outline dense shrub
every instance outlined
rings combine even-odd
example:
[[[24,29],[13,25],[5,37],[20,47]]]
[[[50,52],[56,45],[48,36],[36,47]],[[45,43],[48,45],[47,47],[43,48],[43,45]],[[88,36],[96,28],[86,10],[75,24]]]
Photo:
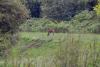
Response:
[[[24,24],[21,25],[20,28],[21,31],[25,31],[36,32],[47,32],[48,27],[49,28],[53,29],[57,32],[68,32],[68,27],[69,25],[63,22],[61,23],[56,23],[48,19],[33,19],[29,20]]]
[[[28,11],[25,6],[24,6],[20,0],[0,0],[0,52],[1,54],[0,55],[4,55],[5,52],[3,51],[5,51],[10,48],[11,48],[11,46],[16,44],[17,36],[17,30],[20,24],[22,24],[28,17]],[[2,48],[3,46],[3,50]]]
[[[0,60],[2,56],[2,58],[6,56],[7,56],[8,52],[7,50],[10,48],[11,48],[10,35],[8,34],[0,34]]]
[[[5,33],[11,31],[15,31],[18,27],[28,16],[28,12],[26,8],[20,1],[21,0],[12,0],[14,1],[10,0],[0,0],[0,28],[1,32]]]
[[[70,24],[73,26],[70,28],[71,32],[74,32],[81,33],[79,32],[84,33],[98,33],[96,32],[100,33],[98,28],[99,28],[100,23],[99,22],[99,18],[97,18],[97,17],[93,11],[89,12],[91,11],[84,10],[86,11],[82,11],[82,12],[78,14],[72,19]]]
[[[58,23],[57,21],[53,21],[50,19],[43,19],[45,18],[36,19],[36,18],[29,20],[24,24],[20,26],[21,31],[25,31],[36,32],[46,32],[48,28],[56,29],[54,30],[57,32],[66,32],[81,33],[100,33],[99,24],[100,26],[99,20],[100,22],[98,15],[97,17],[94,11],[83,10],[85,11],[83,11],[80,13],[74,16],[72,20],[70,21],[61,21]]]

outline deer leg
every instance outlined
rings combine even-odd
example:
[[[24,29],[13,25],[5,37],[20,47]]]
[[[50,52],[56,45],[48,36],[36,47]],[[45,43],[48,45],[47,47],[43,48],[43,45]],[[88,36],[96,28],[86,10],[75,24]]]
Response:
[[[53,34],[54,36],[54,31]]]
[[[48,32],[47,36],[49,36],[51,34]]]

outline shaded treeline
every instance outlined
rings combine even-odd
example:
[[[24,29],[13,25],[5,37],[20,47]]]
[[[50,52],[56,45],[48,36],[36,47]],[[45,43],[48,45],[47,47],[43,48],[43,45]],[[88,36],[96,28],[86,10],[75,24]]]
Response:
[[[52,0],[39,0],[41,1],[37,0],[20,0],[22,1],[16,0],[12,1],[8,0],[10,1],[5,0],[1,0],[0,3],[0,28],[3,33],[6,32],[11,31],[11,30],[15,31],[15,29],[17,29],[21,21],[25,19],[23,18],[27,16],[25,15],[28,15],[26,7],[27,7],[30,12],[30,16],[33,17],[37,18],[41,17],[50,18],[58,20],[68,20],[75,16],[75,15],[79,13],[83,10],[87,10],[86,9],[91,11],[92,9],[93,11],[93,7],[97,4],[97,0],[72,0],[68,1],[70,0],[61,0],[63,1],[59,0],[56,1]],[[24,2],[25,2],[25,4],[21,3]]]
[[[97,4],[97,0],[27,0],[28,9],[29,7],[31,14],[30,12],[32,18],[33,17],[37,17],[35,18],[44,17],[55,19],[58,20],[69,20],[74,16],[79,13],[83,10],[87,10],[92,11],[94,6]]]

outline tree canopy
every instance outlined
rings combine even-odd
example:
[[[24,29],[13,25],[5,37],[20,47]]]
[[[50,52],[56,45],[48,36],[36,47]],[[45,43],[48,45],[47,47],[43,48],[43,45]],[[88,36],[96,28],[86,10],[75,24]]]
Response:
[[[5,33],[10,31],[14,31],[16,28],[17,30],[17,28],[28,16],[28,11],[25,6],[24,6],[20,0],[0,0],[0,29],[2,33]]]
[[[57,19],[62,20],[69,20],[70,19],[77,14],[84,10],[93,10],[93,7],[96,5],[97,1],[98,0],[42,0],[42,13],[43,11],[42,15],[50,18],[56,19],[59,20]]]

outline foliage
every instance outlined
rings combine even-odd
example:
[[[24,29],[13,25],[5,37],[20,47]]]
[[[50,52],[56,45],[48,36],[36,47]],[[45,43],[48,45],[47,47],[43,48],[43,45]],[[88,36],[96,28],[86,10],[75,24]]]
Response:
[[[36,0],[26,0],[27,4],[26,2],[26,5],[30,11],[30,16],[32,17],[39,18],[41,15],[41,3]]]
[[[82,21],[91,19],[93,17],[93,13],[86,10],[85,10],[80,13],[74,16],[74,19],[77,20]]]
[[[99,22],[99,18],[97,18],[97,17],[94,12],[95,11],[91,11],[85,10],[80,13],[74,16],[72,20],[70,21],[60,21],[58,24],[58,21],[53,21],[49,19],[45,19],[44,17],[44,19],[40,18],[41,19],[34,19],[36,18],[27,21],[26,23],[21,25],[20,28],[21,31],[25,31],[36,32],[47,32],[47,29],[50,28],[54,29],[56,32],[66,32],[81,33],[100,33],[99,30],[100,32],[99,27],[100,23]]]
[[[5,57],[5,61],[2,61],[1,59],[2,64],[1,62],[0,65],[2,65],[2,67],[6,67],[9,66],[7,67],[19,66],[19,65],[23,67],[27,66],[32,67],[30,66],[35,67],[37,67],[39,64],[39,67],[61,67],[65,66],[66,67],[66,66],[71,67],[75,66],[78,67],[95,67],[95,66],[99,67],[100,60],[99,58],[100,52],[99,54],[100,50],[100,35],[92,34],[72,34],[56,33],[53,37],[51,41],[49,36],[48,38],[46,35],[48,34],[44,33],[36,32],[35,33],[31,32],[21,32],[20,35],[20,41],[19,41],[20,43],[11,49],[10,53],[6,59]],[[33,43],[35,42],[37,44],[41,42],[41,41],[44,42],[40,44],[41,46],[39,48],[33,47],[35,44],[31,47],[26,49],[25,51],[21,52],[22,48],[26,47],[27,46],[31,44],[29,43]],[[27,40],[25,39],[29,39],[29,41]],[[6,65],[8,66],[3,66]],[[29,42],[30,41],[32,42]]]
[[[95,10],[97,15],[100,15],[100,4],[99,4],[95,6],[94,9]]]
[[[69,23],[73,26],[69,29],[73,31],[71,32],[75,32],[80,33],[78,32],[85,33],[100,33],[99,31],[99,27],[98,26],[100,25],[99,20],[100,19],[96,17],[94,12],[92,10],[91,12],[86,10],[84,11],[83,11],[75,16],[71,21],[71,23]]]
[[[95,67],[95,66],[99,67],[99,61],[100,63],[99,57],[99,53],[100,49],[99,48],[99,44],[100,42],[96,40],[98,39],[94,37],[92,40],[88,40],[88,38],[86,39],[84,39],[85,37],[81,35],[80,34],[76,40],[76,36],[74,39],[74,36],[70,34],[69,34],[65,40],[68,40],[65,42],[60,43],[64,45],[61,45],[57,55],[58,60],[59,59],[58,63],[59,65],[57,66],[62,67],[74,67],[72,66],[77,67],[83,67],[81,66],[86,67]],[[83,40],[85,41],[82,41]]]
[[[63,22],[61,23],[55,23],[56,21],[55,22],[48,19],[43,19],[39,18],[41,19],[34,19],[28,20],[24,25],[23,23],[20,27],[20,30],[23,31],[36,32],[47,32],[48,28],[54,29],[56,32],[68,32],[68,26],[70,25]]]
[[[45,16],[49,18],[52,18],[58,20],[62,20],[60,19],[64,20],[68,20],[71,19],[71,18],[82,10],[84,10],[87,2],[89,0],[80,0],[82,1],[78,0],[54,0],[56,1],[52,0],[43,0],[42,3],[43,3],[42,6],[43,4],[42,8],[43,16]]]
[[[12,0],[14,1],[10,0],[0,0],[0,27],[1,31],[7,32],[13,30],[13,31],[17,29],[20,23],[21,24],[24,20],[25,22],[25,20],[28,16],[28,12],[25,7],[20,1],[21,0]],[[6,30],[5,31],[5,29],[6,29]],[[8,31],[8,29],[9,29],[9,30]]]
[[[5,34],[0,34],[0,58],[5,58],[6,55],[7,57],[8,51],[7,51],[11,46],[11,44],[9,35]]]
[[[1,54],[0,55],[4,56],[2,55],[8,54],[6,50],[9,50],[7,49],[11,48],[11,46],[16,44],[17,36],[17,30],[19,25],[23,23],[23,21],[25,21],[27,19],[28,15],[28,11],[25,6],[24,6],[20,0],[0,0],[0,53],[3,53]],[[2,48],[3,46],[3,50]]]
[[[29,11],[30,9],[30,13],[32,17],[42,17],[40,16],[50,18],[58,20],[70,20],[72,17],[81,12],[81,11],[86,9],[89,10],[94,7],[97,2],[96,0],[91,0],[93,1],[89,0],[25,0],[27,1],[26,6],[27,4]]]
[[[57,22],[59,21],[53,21],[49,19],[41,19],[43,18],[35,19],[36,18],[27,21],[26,23],[21,25],[20,28],[21,31],[25,31],[36,32],[47,32],[47,29],[50,28],[55,29],[56,32],[66,32],[81,33],[100,33],[99,31],[99,27],[100,23],[99,22],[99,18],[97,18],[97,17],[94,12],[95,11],[90,11],[86,10],[84,11],[83,11],[80,13],[74,16],[72,20],[70,21],[60,21],[60,23]]]

